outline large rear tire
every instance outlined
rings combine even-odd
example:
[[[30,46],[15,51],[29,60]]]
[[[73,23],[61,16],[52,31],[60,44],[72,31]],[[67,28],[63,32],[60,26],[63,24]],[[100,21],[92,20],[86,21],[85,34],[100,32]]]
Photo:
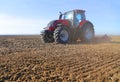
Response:
[[[81,29],[81,41],[84,42],[91,42],[93,39],[95,35],[93,25],[90,23],[86,23]]]
[[[68,27],[62,26],[60,26],[56,28],[54,32],[54,39],[56,43],[60,43],[64,44],[69,42],[70,36]]]

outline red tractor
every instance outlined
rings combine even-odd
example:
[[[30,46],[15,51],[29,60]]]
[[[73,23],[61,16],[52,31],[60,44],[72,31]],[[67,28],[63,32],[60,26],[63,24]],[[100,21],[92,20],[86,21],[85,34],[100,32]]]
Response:
[[[60,11],[60,15],[58,20],[54,20],[50,22],[49,23],[46,28],[43,29],[46,29],[42,31],[42,38],[45,43],[49,43],[53,42],[65,44],[64,43],[74,42],[78,41],[76,40],[79,39],[84,42],[88,42],[92,41],[93,37],[94,39],[94,33],[95,35],[93,25],[90,21],[86,20],[85,13],[85,11],[83,10],[73,10],[71,11],[65,12],[63,15]]]

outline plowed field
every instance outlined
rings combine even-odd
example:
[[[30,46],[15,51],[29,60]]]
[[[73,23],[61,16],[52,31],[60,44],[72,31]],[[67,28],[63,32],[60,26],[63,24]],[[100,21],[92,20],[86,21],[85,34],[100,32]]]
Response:
[[[63,45],[64,44],[54,44],[56,43],[45,44],[41,42],[40,36],[0,36],[0,82],[10,82],[17,81],[21,82],[25,81],[30,82],[120,82],[120,37],[118,36],[113,36],[111,42],[107,42],[103,41],[90,43],[89,44],[85,43],[67,44]]]

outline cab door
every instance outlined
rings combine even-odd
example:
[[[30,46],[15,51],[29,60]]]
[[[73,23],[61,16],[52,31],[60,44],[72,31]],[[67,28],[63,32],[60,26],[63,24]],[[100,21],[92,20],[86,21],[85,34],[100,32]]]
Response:
[[[81,13],[77,13],[76,11],[74,18],[74,27],[77,28],[78,28],[80,22],[82,21],[82,17]]]
[[[80,34],[80,32],[79,25],[82,20],[82,14],[81,13],[76,11],[74,15],[74,30],[75,34],[73,35],[75,35],[75,39],[78,39]]]

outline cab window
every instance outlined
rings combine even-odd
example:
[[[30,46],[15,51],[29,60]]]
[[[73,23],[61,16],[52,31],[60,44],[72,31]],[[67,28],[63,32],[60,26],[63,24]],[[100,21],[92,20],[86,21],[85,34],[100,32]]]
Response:
[[[73,12],[67,12],[66,14],[65,12],[64,19],[73,20]]]
[[[75,26],[77,27],[81,21],[82,17],[83,16],[79,13],[78,12],[75,16],[74,23],[75,21]]]

